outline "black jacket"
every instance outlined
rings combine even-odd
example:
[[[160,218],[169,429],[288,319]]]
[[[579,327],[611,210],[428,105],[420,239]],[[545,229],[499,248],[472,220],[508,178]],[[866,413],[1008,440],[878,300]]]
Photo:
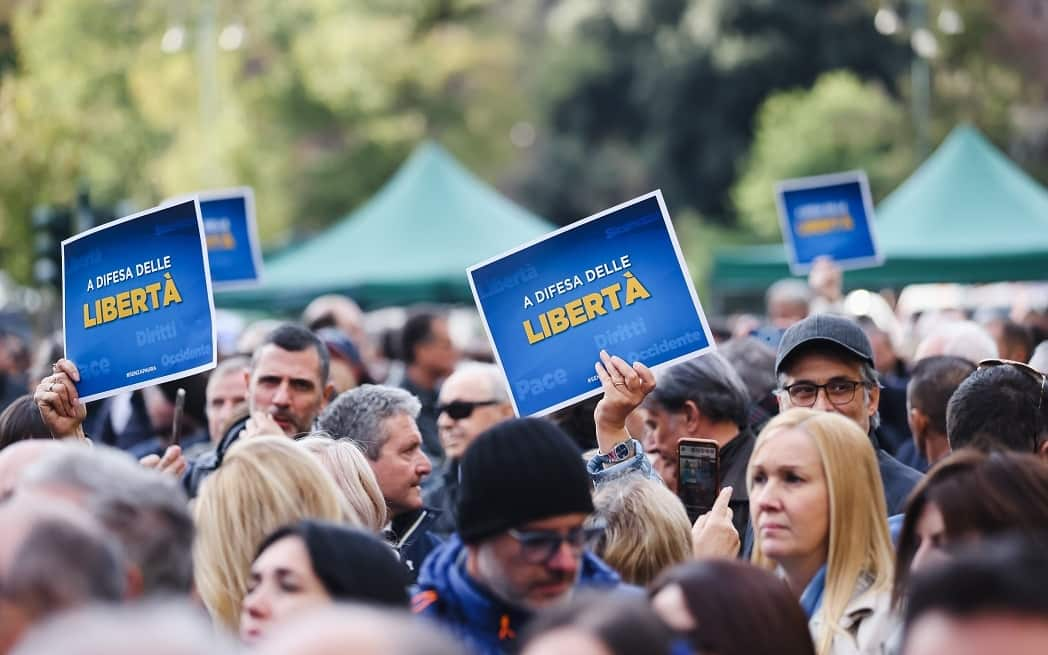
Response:
[[[246,416],[242,419],[232,424],[219,442],[214,451],[210,451],[203,454],[198,458],[188,463],[187,468],[181,479],[182,484],[189,498],[195,498],[204,479],[219,468],[226,453],[231,446],[239,437],[250,417]]]
[[[458,459],[448,459],[435,478],[436,484],[425,493],[425,505],[439,511],[438,515],[432,524],[431,531],[446,538],[456,531],[457,512],[456,507],[459,495],[460,475],[460,468]]]
[[[424,508],[395,517],[385,532],[386,538],[397,551],[402,562],[409,571],[412,584],[416,581],[423,562],[430,553],[444,542],[432,531],[432,527],[440,514],[439,510],[425,507]]]

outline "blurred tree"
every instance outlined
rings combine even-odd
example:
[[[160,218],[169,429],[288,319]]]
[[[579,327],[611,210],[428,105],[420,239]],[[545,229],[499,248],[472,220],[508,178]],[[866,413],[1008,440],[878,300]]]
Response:
[[[169,195],[242,183],[255,187],[262,238],[271,244],[288,241],[326,226],[369,197],[420,140],[430,137],[440,140],[474,169],[487,176],[512,153],[507,136],[523,105],[515,78],[516,49],[511,33],[492,29],[492,0],[304,0],[300,2],[209,0],[154,2],[53,0],[4,4],[0,22],[0,243],[9,245],[1,265],[23,280],[29,279],[29,257],[13,248],[29,231],[30,208],[37,203],[70,203],[78,180],[90,180],[93,196],[105,204],[127,197],[145,207]],[[14,37],[14,53],[7,57],[3,38],[5,26]],[[239,38],[225,26],[242,26]]]
[[[758,112],[756,133],[749,157],[732,192],[741,226],[759,238],[776,240],[780,233],[774,196],[774,182],[787,178],[833,173],[845,170],[862,169],[867,172],[875,202],[892,190],[911,173],[915,165],[909,118],[903,107],[886,94],[882,86],[876,83],[862,83],[855,75],[845,72],[834,72],[821,76],[812,89],[781,92],[770,97]]]
[[[822,72],[847,67],[862,78],[880,81],[890,93],[908,60],[907,47],[874,31],[872,10],[866,0],[793,0],[784,3],[765,0],[563,0],[542,5],[532,19],[546,28],[550,44],[540,57],[536,93],[548,109],[548,123],[534,150],[531,168],[515,180],[519,195],[535,199],[535,210],[566,221],[631,197],[635,192],[661,186],[672,208],[691,208],[711,219],[730,224],[732,219],[729,191],[752,138],[754,116],[766,96],[776,90],[810,86]]]

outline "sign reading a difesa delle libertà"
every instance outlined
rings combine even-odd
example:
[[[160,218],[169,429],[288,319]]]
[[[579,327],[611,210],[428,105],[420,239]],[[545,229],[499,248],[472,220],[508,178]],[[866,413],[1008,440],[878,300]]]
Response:
[[[809,271],[817,258],[828,258],[844,270],[880,266],[883,262],[874,231],[874,212],[866,174],[862,170],[841,173],[780,181],[776,186],[776,198],[779,216],[791,272],[796,275],[804,275]]]
[[[79,369],[78,393],[84,402],[186,376],[212,368],[217,361],[211,282],[203,227],[198,200],[190,199],[124,217],[67,239],[62,244],[63,276],[63,321],[65,354]]]
[[[472,267],[467,272],[477,306],[503,371],[517,415],[542,415],[570,405],[601,391],[594,368],[601,350],[655,368],[693,357],[712,347],[713,340],[659,190],[590,217]]]

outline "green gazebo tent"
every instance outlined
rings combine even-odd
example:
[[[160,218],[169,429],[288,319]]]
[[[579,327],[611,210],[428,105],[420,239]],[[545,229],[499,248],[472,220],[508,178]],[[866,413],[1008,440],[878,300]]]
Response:
[[[886,262],[880,267],[846,272],[846,286],[899,287],[912,283],[980,283],[1048,279],[1048,192],[993,146],[972,126],[961,126],[954,129],[934,154],[909,178],[877,206],[876,232]],[[719,296],[761,292],[776,280],[789,276],[784,247],[780,244],[723,250],[715,255],[712,286]]]
[[[265,262],[265,284],[254,289],[216,294],[216,304],[221,307],[291,311],[302,309],[312,298],[325,293],[347,293],[367,308],[422,301],[443,302],[468,302],[472,299],[465,273],[466,267],[553,230],[554,225],[512,203],[465,169],[445,150],[433,142],[422,143],[376,195],[333,227],[303,243],[283,251]]]

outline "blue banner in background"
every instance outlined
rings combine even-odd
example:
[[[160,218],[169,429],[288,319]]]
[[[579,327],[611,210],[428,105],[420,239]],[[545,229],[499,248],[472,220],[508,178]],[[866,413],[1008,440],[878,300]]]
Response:
[[[262,262],[255,215],[253,192],[248,186],[240,188],[205,192],[198,194],[207,243],[212,281],[216,291],[254,286],[261,282],[262,272]]]
[[[792,273],[796,275],[806,275],[817,257],[828,257],[844,270],[878,266],[883,263],[873,229],[874,214],[866,174],[861,171],[782,181],[775,188],[780,221]]]
[[[578,222],[510,252],[471,267],[467,272],[476,302],[508,384],[516,412],[519,416],[549,413],[600,392],[600,384],[593,369],[602,348],[631,362],[638,361],[655,368],[695,356],[711,347],[713,340],[682,257],[661,193],[657,191]]]
[[[192,198],[113,221],[63,241],[63,325],[66,357],[77,365],[81,379],[76,389],[85,402],[197,373],[212,368],[217,363],[212,290],[199,203]]]

